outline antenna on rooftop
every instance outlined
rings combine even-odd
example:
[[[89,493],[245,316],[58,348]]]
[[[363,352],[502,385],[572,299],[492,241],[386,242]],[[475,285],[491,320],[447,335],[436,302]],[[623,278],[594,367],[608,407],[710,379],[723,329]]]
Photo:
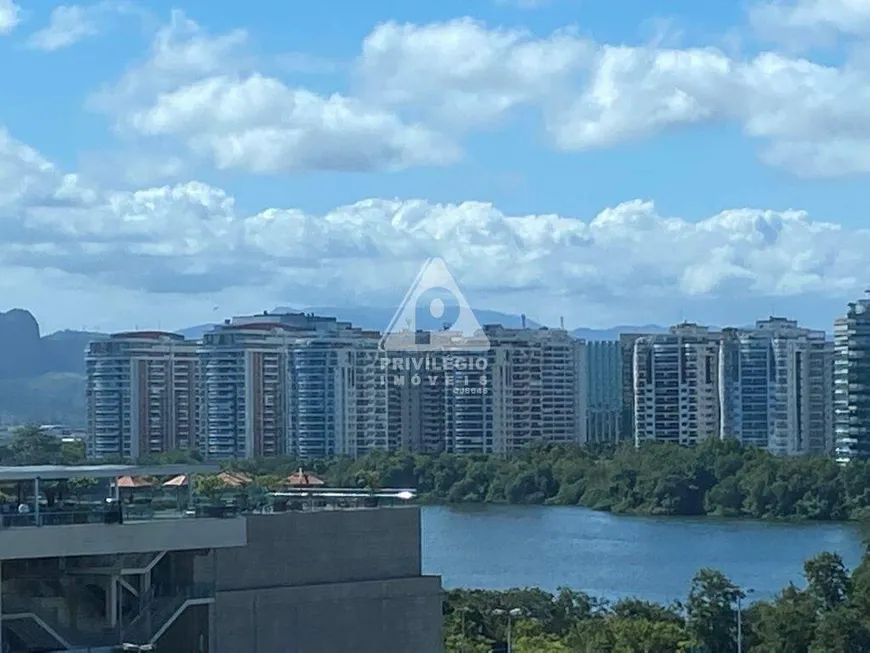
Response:
[[[527,321],[525,313],[521,314],[521,323],[522,329],[526,329]]]
[[[560,327],[563,331],[565,329],[565,325],[564,316],[560,316]]]

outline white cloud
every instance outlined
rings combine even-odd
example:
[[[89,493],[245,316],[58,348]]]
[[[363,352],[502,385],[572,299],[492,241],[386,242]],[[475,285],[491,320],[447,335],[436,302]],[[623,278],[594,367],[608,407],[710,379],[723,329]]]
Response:
[[[178,316],[202,322],[204,306],[234,301],[226,311],[268,307],[273,304],[320,305],[343,301],[382,306],[396,303],[426,256],[443,255],[474,304],[549,317],[564,315],[570,323],[591,325],[672,319],[687,306],[765,306],[777,296],[797,307],[811,295],[841,303],[861,291],[870,230],[850,230],[795,210],[733,209],[696,222],[660,214],[652,202],[633,199],[590,216],[511,215],[486,202],[441,204],[412,199],[367,199],[317,215],[286,207],[246,212],[227,191],[195,181],[122,192],[96,187],[76,175],[64,173],[38,153],[2,132],[0,136],[0,213],[4,238],[0,248],[0,278],[29,284],[33,298],[51,283],[64,296],[92,297],[95,287],[121,303],[112,313],[129,316],[132,304],[178,308]],[[65,319],[84,320],[90,298]],[[7,302],[26,295],[21,288],[8,295]]]
[[[239,168],[258,173],[319,169],[358,171],[376,168],[451,163],[459,157],[459,150],[425,127],[405,125],[390,113],[369,108],[359,101],[338,95],[324,97],[305,90],[292,90],[278,80],[255,74],[249,77],[212,77],[159,96],[151,107],[128,116],[128,124],[138,132],[150,136],[187,136],[192,150],[213,160],[219,169]]]
[[[139,136],[181,139],[194,154],[212,162],[219,169],[237,169],[255,173],[274,173],[305,170],[361,171],[454,163],[461,155],[460,149],[443,135],[415,122],[405,122],[392,112],[340,94],[322,95],[303,89],[288,87],[283,81],[252,71],[254,61],[245,58],[246,33],[240,31],[214,37],[176,11],[169,25],[158,31],[148,59],[129,71],[114,88],[104,90],[96,99],[97,106],[116,115],[120,132]]]
[[[642,46],[600,44],[565,29],[542,37],[518,30],[492,29],[468,18],[422,26],[390,23],[376,27],[365,40],[356,66],[362,96],[398,111],[425,115],[435,122],[468,128],[503,123],[522,107],[538,110],[554,146],[567,152],[593,149],[654,135],[664,130],[724,122],[740,125],[748,136],[759,141],[761,160],[804,176],[833,176],[870,173],[870,157],[865,146],[870,134],[870,65],[856,58],[840,67],[766,51],[751,58],[736,57],[716,48],[664,47],[658,43]]]
[[[323,93],[292,85],[278,76],[261,72],[245,30],[214,35],[176,10],[168,23],[157,32],[147,56],[92,98],[92,105],[112,117],[118,132],[131,143],[148,142],[168,147],[186,146],[186,154],[221,169],[267,174],[304,170],[361,171],[450,164],[462,157],[461,139],[472,130],[510,128],[509,120],[528,111],[536,113],[552,147],[567,153],[607,147],[690,126],[733,123],[758,144],[760,160],[803,177],[830,177],[870,173],[870,157],[865,146],[870,137],[870,57],[835,66],[768,51],[748,58],[712,47],[666,47],[661,39],[645,45],[610,45],[597,42],[570,28],[540,36],[523,29],[493,28],[469,18],[425,25],[386,23],[376,26],[365,39],[353,67],[349,93]],[[285,65],[326,72],[312,61],[291,57]]]
[[[750,21],[761,36],[783,39],[795,46],[802,41],[804,46],[833,39],[839,34],[854,36],[862,36],[870,33],[870,3],[862,0],[763,0],[750,8]]]
[[[358,73],[364,97],[394,106],[412,105],[425,108],[430,115],[456,125],[483,125],[499,119],[507,112],[523,104],[534,104],[570,92],[594,54],[595,45],[568,31],[559,31],[545,38],[539,38],[522,29],[489,29],[482,23],[465,17],[448,22],[425,25],[387,23],[378,26],[365,38],[358,64]]]
[[[19,5],[13,0],[0,0],[0,35],[5,35],[10,33],[19,23],[21,19],[20,16],[21,10]]]
[[[89,101],[94,108],[113,114],[123,115],[132,108],[145,106],[161,93],[169,92],[212,75],[235,73],[252,69],[254,62],[245,49],[248,43],[248,33],[244,30],[238,29],[216,36],[212,35],[186,16],[182,11],[174,10],[171,14],[169,23],[161,27],[156,33],[151,43],[146,57],[132,66],[119,81],[100,90]]]
[[[48,26],[33,34],[28,41],[28,45],[32,48],[51,52],[68,47],[84,39],[97,34],[98,30],[96,22],[89,9],[78,5],[56,7],[51,14]]]
[[[27,42],[29,48],[51,52],[70,47],[103,31],[109,18],[125,14],[144,15],[142,9],[126,0],[104,0],[93,4],[83,5],[61,5],[54,8],[50,15],[48,25],[31,35]]]

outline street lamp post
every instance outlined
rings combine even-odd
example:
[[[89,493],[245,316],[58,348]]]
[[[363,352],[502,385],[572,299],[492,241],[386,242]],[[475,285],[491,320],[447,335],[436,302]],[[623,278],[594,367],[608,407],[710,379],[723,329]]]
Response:
[[[464,653],[465,649],[466,641],[466,615],[470,609],[466,606],[460,607],[461,625],[461,636],[459,653]]]
[[[744,591],[738,591],[737,598],[737,653],[743,653],[742,615],[742,599],[749,594],[755,593],[753,589],[748,589]]]
[[[507,653],[512,653],[512,619],[522,616],[522,610],[518,608],[508,610],[498,609],[493,610],[493,614],[497,616],[507,616],[507,631],[506,635],[507,645]]]

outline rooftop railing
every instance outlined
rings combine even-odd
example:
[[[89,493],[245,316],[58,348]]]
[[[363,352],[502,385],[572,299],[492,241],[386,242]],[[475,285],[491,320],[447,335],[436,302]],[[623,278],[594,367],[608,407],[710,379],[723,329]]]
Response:
[[[78,504],[59,508],[43,508],[37,513],[33,511],[0,513],[0,531],[5,528],[62,526],[84,524],[118,524],[169,519],[196,518],[226,518],[238,516],[239,510],[232,506],[220,506],[210,511],[207,506],[199,506],[189,509],[178,509],[156,508],[147,504],[120,505],[94,504]]]
[[[110,502],[95,500],[67,501],[62,504],[51,506],[41,505],[38,511],[29,506],[23,513],[11,504],[6,504],[0,512],[0,530],[21,527],[42,527],[87,524],[118,524],[184,518],[231,518],[246,514],[268,514],[301,511],[345,510],[408,506],[413,503],[418,494],[413,489],[378,489],[310,487],[271,492],[261,488],[245,487],[225,490],[223,496],[210,498],[196,497],[191,505],[176,506],[174,501],[159,499],[132,502]]]

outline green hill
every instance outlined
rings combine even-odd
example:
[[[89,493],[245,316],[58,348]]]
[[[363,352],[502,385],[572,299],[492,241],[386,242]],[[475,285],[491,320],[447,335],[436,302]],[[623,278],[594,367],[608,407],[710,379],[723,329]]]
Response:
[[[54,372],[31,378],[23,379],[0,379],[0,423],[61,423],[76,427],[83,427],[86,418],[85,405],[85,376],[81,374]]]

